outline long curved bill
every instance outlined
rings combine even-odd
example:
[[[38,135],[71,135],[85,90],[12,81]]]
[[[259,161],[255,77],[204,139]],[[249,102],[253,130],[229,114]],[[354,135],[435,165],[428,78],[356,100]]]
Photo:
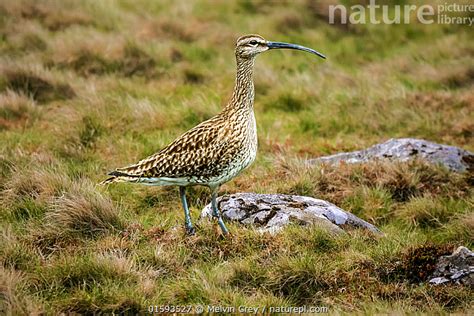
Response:
[[[310,48],[305,47],[300,45],[287,43],[281,42],[273,42],[267,41],[267,47],[270,49],[291,49],[305,51],[316,55],[326,60],[326,56],[319,52]]]

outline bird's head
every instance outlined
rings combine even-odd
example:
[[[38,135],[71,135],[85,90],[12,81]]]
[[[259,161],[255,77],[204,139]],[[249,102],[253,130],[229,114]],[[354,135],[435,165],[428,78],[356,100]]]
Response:
[[[253,58],[260,53],[264,52],[271,49],[292,49],[305,51],[316,55],[320,57],[325,59],[326,57],[322,54],[310,48],[305,47],[300,45],[293,44],[280,42],[273,42],[265,40],[264,38],[258,35],[246,35],[239,38],[236,43],[236,48],[235,52],[237,57],[244,58],[244,59]]]

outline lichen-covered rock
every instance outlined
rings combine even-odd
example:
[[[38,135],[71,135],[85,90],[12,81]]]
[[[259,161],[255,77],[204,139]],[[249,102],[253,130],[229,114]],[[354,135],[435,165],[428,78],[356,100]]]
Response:
[[[267,231],[273,233],[278,231],[290,223],[297,223],[302,225],[315,224],[320,226],[334,233],[339,233],[343,232],[345,228],[363,228],[375,233],[381,234],[379,229],[354,215],[339,208],[335,205],[323,200],[302,196],[275,194],[237,193],[218,198],[218,206],[222,213],[224,219],[237,221],[243,224],[249,225],[253,225],[261,231]],[[201,218],[208,217],[213,217],[210,203],[203,210],[201,214]]]
[[[435,272],[431,275],[429,282],[433,284],[443,284],[448,283],[463,284],[474,288],[474,252],[470,251],[468,248],[461,246],[454,251],[452,255],[440,257],[437,263]]]
[[[474,170],[474,154],[466,150],[457,147],[439,144],[420,139],[404,138],[399,139],[391,139],[383,143],[375,145],[363,150],[343,153],[311,159],[309,163],[316,163],[320,162],[327,163],[338,163],[343,161],[347,163],[360,163],[378,159],[382,159],[386,158],[404,161],[415,158],[420,158],[435,164],[441,164],[452,171],[463,172],[469,170]]]

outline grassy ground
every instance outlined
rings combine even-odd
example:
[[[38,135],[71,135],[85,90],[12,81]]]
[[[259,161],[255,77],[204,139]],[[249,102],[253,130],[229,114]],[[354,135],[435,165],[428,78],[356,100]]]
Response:
[[[394,137],[417,137],[474,150],[474,37],[469,26],[412,24],[406,25],[328,25],[324,9],[314,1],[267,2],[263,1],[206,2],[202,1],[1,1],[0,6],[0,184],[1,193],[0,308],[12,313],[111,312],[147,310],[149,305],[208,304],[227,306],[282,306],[325,305],[333,312],[466,312],[474,307],[472,290],[461,286],[432,287],[423,283],[433,267],[435,256],[449,252],[459,245],[474,247],[473,174],[455,174],[419,161],[407,163],[375,163],[357,166],[304,166],[303,159],[360,148]],[[315,228],[290,227],[278,236],[263,235],[230,223],[231,238],[221,238],[215,223],[201,222],[196,237],[184,237],[183,218],[176,188],[153,188],[122,184],[104,188],[95,186],[110,169],[131,163],[158,150],[187,129],[217,113],[231,94],[235,69],[233,50],[236,37],[248,33],[258,33],[270,40],[294,42],[320,50],[329,57],[325,62],[302,52],[274,51],[258,57],[255,76],[256,94],[255,108],[259,133],[259,156],[252,167],[222,189],[222,193],[245,192],[301,194],[326,199],[382,228],[387,237],[377,238],[359,230],[334,238]],[[189,192],[194,219],[209,200],[208,190],[196,187]]]

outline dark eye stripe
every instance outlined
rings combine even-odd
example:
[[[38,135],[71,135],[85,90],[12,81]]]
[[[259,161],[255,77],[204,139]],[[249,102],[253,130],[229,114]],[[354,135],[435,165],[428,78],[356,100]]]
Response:
[[[251,45],[256,45],[259,43],[255,40],[253,40],[249,42]]]

